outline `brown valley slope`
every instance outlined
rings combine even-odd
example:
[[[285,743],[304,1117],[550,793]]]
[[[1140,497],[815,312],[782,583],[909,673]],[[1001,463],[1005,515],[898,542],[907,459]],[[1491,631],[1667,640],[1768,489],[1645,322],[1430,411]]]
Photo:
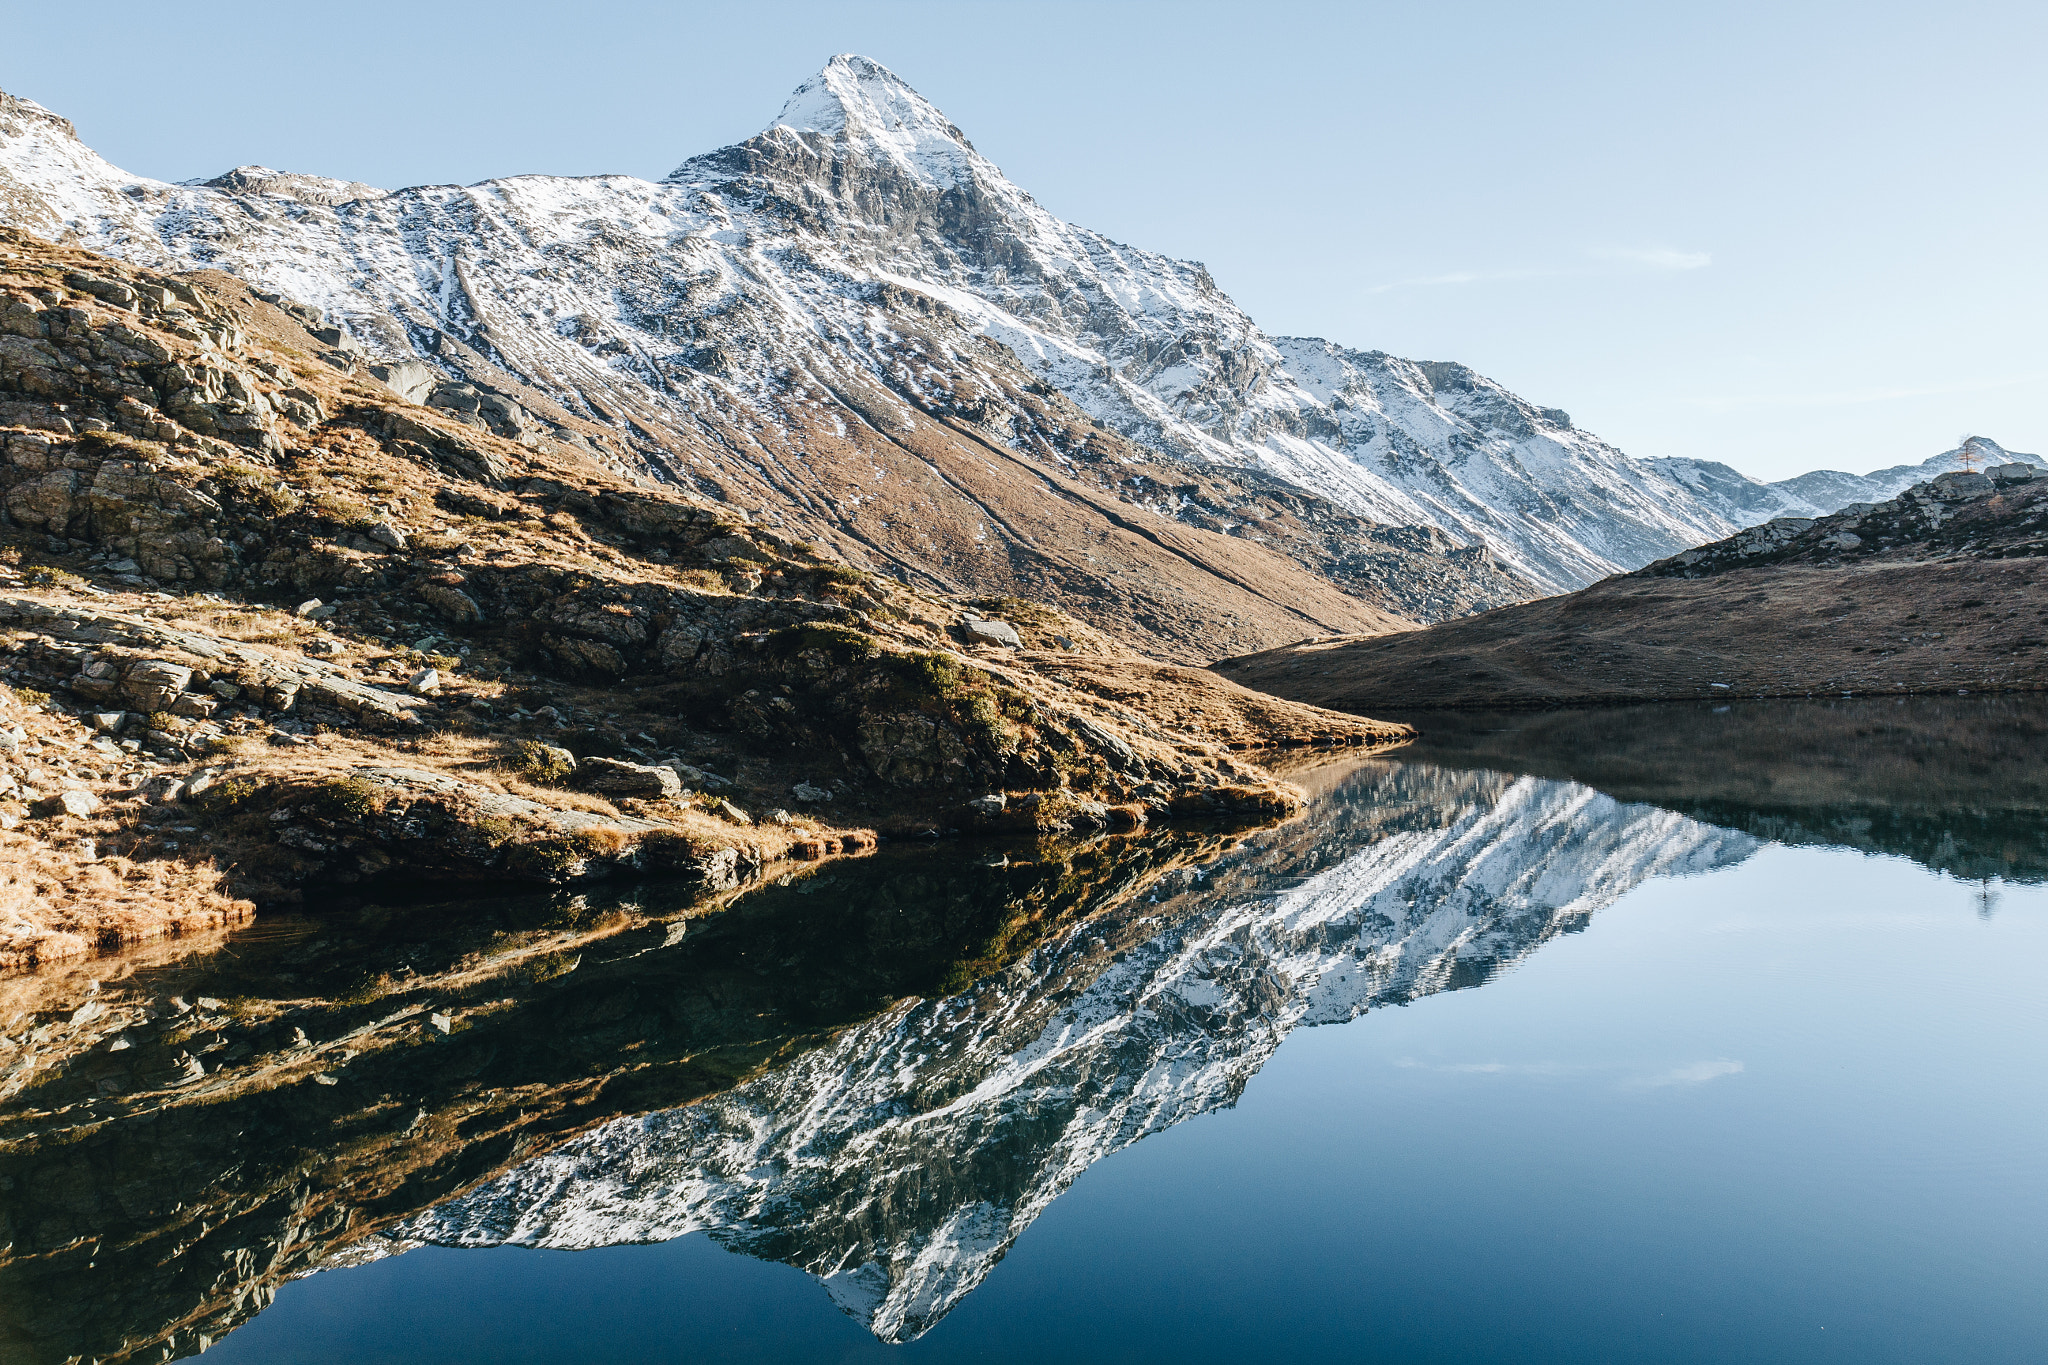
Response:
[[[1219,663],[1215,670],[1236,682],[1290,699],[1355,711],[1549,705],[1682,698],[1778,697],[2039,689],[2048,686],[2048,481],[2027,465],[2007,465],[1984,474],[1947,474],[1885,503],[1857,505],[1821,520],[1782,519],[1578,591],[1400,635],[1312,640]]]
[[[0,968],[220,926],[316,889],[366,894],[426,880],[555,884],[652,871],[730,887],[778,859],[860,851],[888,831],[1129,826],[1167,817],[1262,819],[1298,807],[1300,795],[1256,765],[1254,749],[1398,739],[1402,729],[1277,700],[1145,654],[1048,603],[1020,598],[949,598],[858,567],[733,508],[619,472],[575,445],[520,442],[406,401],[327,346],[290,302],[261,300],[227,275],[160,275],[0,230],[0,855]],[[1314,597],[1250,544],[1215,535],[1215,563],[1295,602]],[[1130,541],[1183,565],[1171,532]]]

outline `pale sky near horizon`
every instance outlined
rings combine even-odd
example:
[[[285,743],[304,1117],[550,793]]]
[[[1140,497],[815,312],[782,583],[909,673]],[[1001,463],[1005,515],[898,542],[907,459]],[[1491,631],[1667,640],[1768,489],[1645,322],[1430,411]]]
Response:
[[[1856,5],[913,3],[466,5],[370,0],[330,7],[235,3],[54,5],[0,0],[0,87],[71,117],[88,143],[129,172],[177,181],[251,162],[397,187],[527,172],[664,174],[685,158],[757,133],[830,54],[857,51],[889,66],[947,113],[979,148],[1055,214],[1142,247],[1200,261],[1265,330],[1468,364],[1637,455],[1717,458],[1764,479],[1825,467],[1860,471],[1929,457],[1968,432],[2048,454],[2048,277],[2039,262],[2048,223],[2048,140],[2041,71],[2048,54],[2048,5]]]

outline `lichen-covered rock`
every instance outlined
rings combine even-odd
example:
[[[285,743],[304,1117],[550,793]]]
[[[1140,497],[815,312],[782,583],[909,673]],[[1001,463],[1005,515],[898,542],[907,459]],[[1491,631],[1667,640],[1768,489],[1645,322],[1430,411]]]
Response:
[[[591,790],[613,795],[652,800],[677,798],[681,793],[681,782],[677,774],[668,767],[644,765],[602,757],[591,757],[578,761],[575,772],[580,784]]]
[[[169,709],[173,701],[191,686],[194,672],[188,667],[158,660],[140,660],[130,666],[121,677],[121,692],[135,709],[146,714]]]
[[[1021,647],[1022,640],[1015,627],[1006,621],[969,617],[962,620],[961,629],[970,642],[994,645],[1013,649]]]

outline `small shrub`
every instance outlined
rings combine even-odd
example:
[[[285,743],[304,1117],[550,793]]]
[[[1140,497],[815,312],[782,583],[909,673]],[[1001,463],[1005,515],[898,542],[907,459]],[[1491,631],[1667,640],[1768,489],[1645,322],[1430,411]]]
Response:
[[[525,974],[531,983],[537,985],[566,975],[576,970],[581,961],[581,955],[572,956],[559,952],[552,952],[536,958],[526,968]]]
[[[851,587],[863,585],[873,576],[866,571],[843,565],[827,565],[818,567],[812,571],[821,582]]]
[[[563,757],[563,751],[536,741],[521,741],[515,748],[511,765],[518,774],[533,782],[545,785],[556,784],[566,779],[573,770],[573,764]]]
[[[287,516],[299,510],[304,501],[298,494],[276,481],[266,472],[253,466],[238,464],[223,467],[219,472],[219,478],[227,490],[272,517]]]
[[[311,502],[311,509],[318,516],[352,530],[364,529],[373,524],[377,518],[369,509],[347,497],[331,492],[322,492],[315,495]]]
[[[334,1004],[345,1007],[356,1007],[374,1002],[390,990],[393,984],[389,974],[366,974],[355,985],[345,992],[334,997]]]
[[[913,672],[913,680],[930,696],[948,700],[961,694],[964,681],[958,664],[949,656],[932,652],[918,652],[909,656]]]
[[[242,776],[224,778],[208,790],[201,799],[202,805],[211,812],[226,813],[237,809],[254,797],[259,787],[253,779]]]
[[[504,843],[513,838],[518,830],[514,821],[500,817],[486,817],[476,821],[472,827],[493,847]]]
[[[775,633],[771,644],[777,653],[788,655],[814,650],[823,652],[836,664],[850,664],[874,659],[882,653],[881,645],[872,637],[855,629],[831,624],[808,623]]]
[[[381,811],[385,794],[378,786],[362,778],[351,776],[328,780],[317,787],[306,802],[307,809],[317,816],[336,823],[361,823]]]

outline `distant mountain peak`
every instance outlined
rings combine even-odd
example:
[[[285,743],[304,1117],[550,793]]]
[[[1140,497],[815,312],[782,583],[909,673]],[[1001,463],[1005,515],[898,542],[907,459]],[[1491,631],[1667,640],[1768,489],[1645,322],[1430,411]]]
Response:
[[[310,204],[329,205],[387,197],[389,192],[369,185],[327,177],[280,171],[264,166],[251,164],[239,166],[218,176],[181,182],[184,186],[225,190],[229,192],[279,196]]]

